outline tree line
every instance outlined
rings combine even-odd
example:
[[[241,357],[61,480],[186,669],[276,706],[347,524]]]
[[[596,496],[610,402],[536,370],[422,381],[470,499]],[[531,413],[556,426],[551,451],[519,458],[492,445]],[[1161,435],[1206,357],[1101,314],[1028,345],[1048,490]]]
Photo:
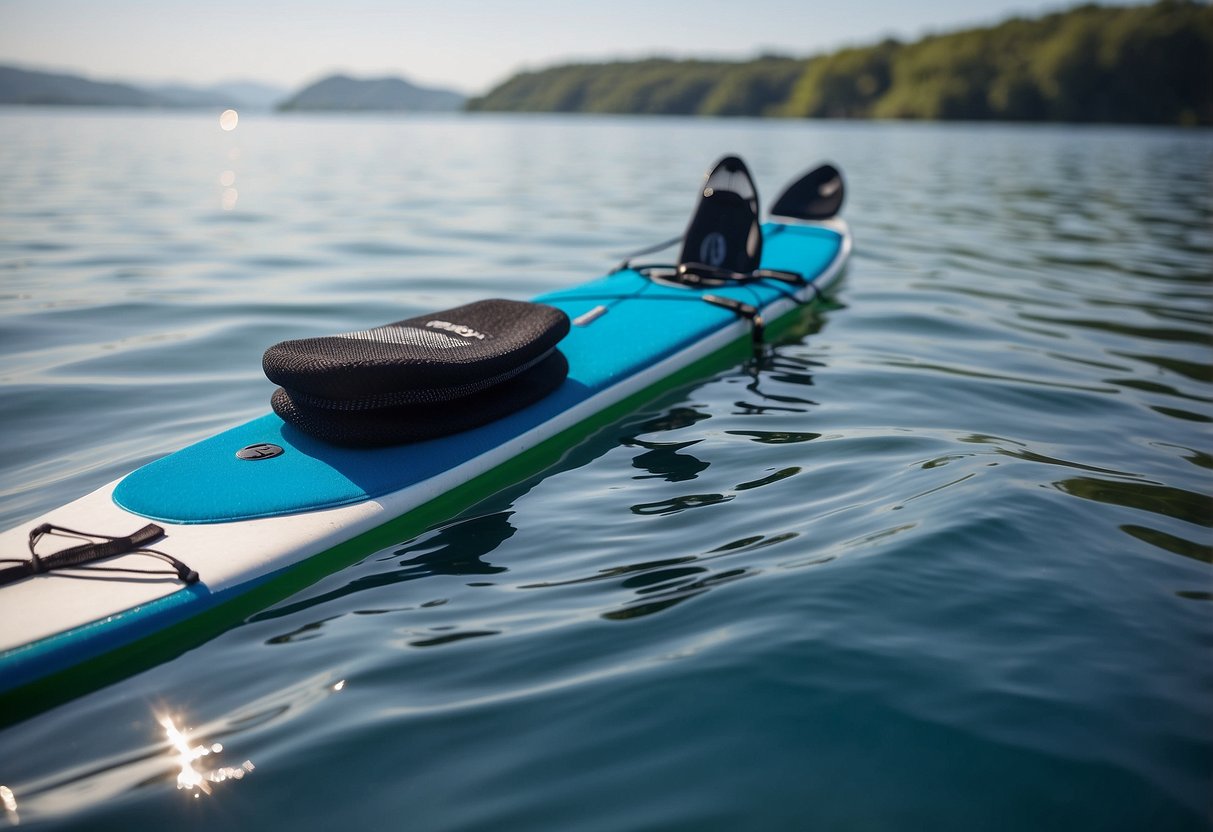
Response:
[[[1191,0],[1161,0],[1153,5],[1130,7],[1084,6],[1034,19],[1012,19],[995,26],[926,37],[910,44],[892,40],[807,58],[768,55],[745,62],[659,59],[561,66],[516,75],[483,96],[467,101],[469,110],[820,118],[883,118],[1085,122],[1213,125],[1213,6]]]

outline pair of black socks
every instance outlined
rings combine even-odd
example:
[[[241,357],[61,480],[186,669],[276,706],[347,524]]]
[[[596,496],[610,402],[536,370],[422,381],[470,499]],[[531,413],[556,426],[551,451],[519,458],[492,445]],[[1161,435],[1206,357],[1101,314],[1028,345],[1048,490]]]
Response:
[[[463,431],[499,419],[552,393],[567,377],[568,363],[555,346],[569,331],[569,320],[562,311],[543,304],[495,299],[482,301],[357,332],[281,342],[267,349],[262,362],[268,379],[281,385],[270,398],[274,410],[286,423],[311,436],[333,444],[356,447],[376,447],[424,440]]]

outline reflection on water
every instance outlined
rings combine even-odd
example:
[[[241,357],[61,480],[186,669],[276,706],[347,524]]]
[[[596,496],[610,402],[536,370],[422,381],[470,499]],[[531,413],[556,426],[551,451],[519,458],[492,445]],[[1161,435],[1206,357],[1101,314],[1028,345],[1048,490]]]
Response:
[[[804,469],[794,466],[779,470],[758,479],[736,485],[736,490],[748,490],[771,484],[789,478],[799,473]]]
[[[483,560],[518,531],[511,521],[513,511],[502,511],[459,520],[443,526],[393,551],[393,557],[404,557],[398,563],[418,576],[433,575],[490,575],[505,571],[505,567],[492,565]]]
[[[20,823],[20,818],[17,809],[17,803],[14,795],[11,789],[6,786],[0,785],[0,802],[3,806],[6,819],[13,827]]]
[[[805,442],[820,438],[821,434],[802,432],[772,431],[728,431],[733,435],[750,437],[753,441],[765,444],[791,444]]]
[[[206,757],[223,752],[223,746],[219,742],[194,744],[195,739],[187,736],[176,725],[172,717],[164,713],[157,718],[176,756],[176,763],[180,769],[176,779],[177,788],[194,792],[197,798],[198,793],[212,794],[214,785],[230,780],[239,780],[255,768],[251,761],[246,760],[238,766],[222,766],[215,768],[207,768],[201,763]]]
[[[699,440],[670,443],[654,443],[636,439],[624,441],[632,446],[650,449],[632,459],[634,467],[650,472],[646,475],[638,475],[638,478],[655,477],[671,482],[677,482],[693,480],[711,464],[688,454],[682,454],[678,452],[696,444]]]
[[[341,598],[396,584],[438,575],[472,576],[497,574],[506,571],[506,567],[494,565],[481,560],[516,532],[509,520],[512,512],[505,511],[456,521],[432,531],[415,540],[375,556],[372,560],[377,562],[405,557],[397,561],[398,569],[377,568],[373,573],[359,575],[337,588],[312,595],[305,591],[303,600],[279,605],[254,615],[250,620],[257,621],[284,617]],[[274,637],[284,643],[319,629],[323,621],[309,623],[290,633]]]
[[[632,459],[633,466],[648,473],[637,478],[656,477],[672,483],[693,480],[707,468],[709,463],[681,451],[697,444],[702,440],[694,439],[685,441],[657,442],[642,440],[640,436],[651,433],[670,432],[689,427],[711,417],[705,413],[692,408],[678,407],[640,424],[635,435],[621,438],[621,443],[626,446],[648,449]]]
[[[690,509],[700,508],[724,503],[733,499],[733,495],[719,494],[688,494],[650,503],[643,503],[634,505],[630,508],[634,514],[642,516],[675,514]]]
[[[1089,477],[1078,477],[1055,482],[1055,487],[1068,494],[1089,500],[1146,511],[1174,518],[1205,527],[1213,527],[1213,502],[1209,496],[1158,484],[1120,481]]]
[[[995,446],[995,453],[1024,461],[1040,463],[1124,477],[1133,477],[1133,474],[1051,457],[1031,450],[1023,443],[999,437],[976,434],[959,437],[960,442]],[[948,459],[961,458],[955,456]],[[1013,447],[1003,447],[1008,445]]]
[[[1121,525],[1121,530],[1137,539],[1142,540],[1161,549],[1206,563],[1213,564],[1213,545],[1204,544],[1182,538],[1159,530],[1137,525]]]
[[[651,615],[668,610],[676,605],[702,594],[714,586],[746,576],[748,570],[738,569],[711,575],[692,581],[684,581],[672,580],[657,586],[646,588],[648,592],[658,593],[652,599],[630,603],[620,608],[603,613],[604,620],[623,621]],[[637,594],[644,593],[646,589],[639,589]]]

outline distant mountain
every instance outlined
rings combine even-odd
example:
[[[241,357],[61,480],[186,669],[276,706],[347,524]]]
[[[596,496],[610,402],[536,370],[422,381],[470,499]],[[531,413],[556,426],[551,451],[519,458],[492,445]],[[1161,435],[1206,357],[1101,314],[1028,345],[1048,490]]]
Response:
[[[128,84],[97,82],[77,76],[26,70],[13,67],[0,66],[0,104],[118,106],[145,107],[165,106],[166,102],[155,94]]]
[[[453,111],[461,109],[465,99],[461,94],[450,90],[421,87],[397,77],[359,80],[342,75],[333,75],[304,88],[278,106],[278,110],[413,111]]]
[[[284,89],[250,81],[234,81],[206,86],[167,84],[146,86],[124,83],[94,81],[77,75],[39,71],[0,65],[0,104],[113,106],[179,108],[204,107],[210,108],[269,109],[288,95]]]
[[[310,85],[289,97],[286,90],[257,82],[242,80],[210,85],[167,84],[149,85],[95,81],[76,75],[40,71],[0,65],[0,104],[115,106],[159,108],[212,108],[351,111],[453,111],[463,108],[464,96],[451,90],[422,87],[396,77],[360,80],[341,75],[329,77]]]

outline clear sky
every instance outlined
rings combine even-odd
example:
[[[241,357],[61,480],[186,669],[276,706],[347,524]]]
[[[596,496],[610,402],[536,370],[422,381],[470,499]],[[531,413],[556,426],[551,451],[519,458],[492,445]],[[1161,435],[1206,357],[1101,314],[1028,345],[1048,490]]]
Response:
[[[258,80],[292,88],[338,70],[359,76],[396,75],[474,93],[482,92],[520,69],[542,67],[567,60],[662,55],[744,58],[766,51],[802,56],[843,46],[869,43],[888,35],[911,39],[925,33],[996,22],[1014,14],[1035,15],[1073,5],[1065,0],[777,0],[504,0],[445,0],[441,2],[345,0],[0,0],[0,63],[74,71],[98,80],[175,81],[200,84],[237,79]]]

